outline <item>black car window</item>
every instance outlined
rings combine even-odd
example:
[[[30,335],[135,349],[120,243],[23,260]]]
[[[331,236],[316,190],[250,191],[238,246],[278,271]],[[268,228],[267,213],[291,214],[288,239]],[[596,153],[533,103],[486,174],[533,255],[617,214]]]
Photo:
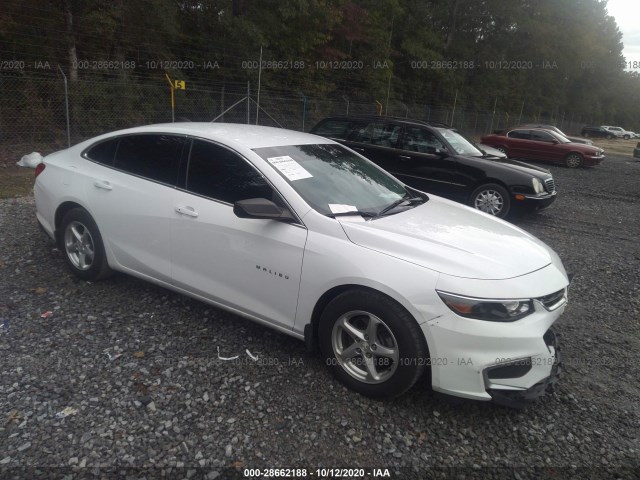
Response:
[[[373,134],[371,137],[371,143],[374,145],[379,145],[383,147],[391,147],[395,148],[398,144],[398,138],[402,129],[399,125],[395,125],[391,123],[376,123],[373,129]]]
[[[444,151],[445,147],[443,143],[434,133],[422,128],[412,127],[406,127],[402,143],[402,149],[410,151],[424,153],[435,153],[437,148]]]
[[[92,146],[86,151],[85,156],[91,160],[104,165],[112,166],[116,150],[119,142],[119,137],[114,139],[110,139],[99,143]]]
[[[531,134],[531,140],[540,141],[550,143],[554,141],[555,140],[553,136],[546,132],[538,131],[532,131]]]
[[[164,134],[143,134],[125,136],[121,137],[113,166],[118,169],[156,181],[175,186],[177,181],[181,151],[184,141],[184,137]]]
[[[364,143],[372,143],[372,139],[376,125],[375,121],[368,123],[358,123],[353,125],[350,133],[347,140],[355,142]]]
[[[524,139],[528,140],[531,139],[531,132],[528,130],[514,130],[510,132],[506,135],[510,138],[520,139]]]
[[[233,203],[240,200],[255,198],[264,198],[281,203],[271,187],[261,173],[240,156],[234,152],[218,145],[200,140],[194,140],[191,150],[188,168],[186,189],[191,192],[224,202]]]
[[[345,119],[337,119],[335,120],[328,120],[323,122],[313,129],[311,133],[322,136],[342,139],[346,139],[349,134],[352,122]]]

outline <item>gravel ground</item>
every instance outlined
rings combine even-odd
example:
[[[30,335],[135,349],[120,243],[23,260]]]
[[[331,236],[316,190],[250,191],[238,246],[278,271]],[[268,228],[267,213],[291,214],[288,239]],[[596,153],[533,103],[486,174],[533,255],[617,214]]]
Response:
[[[36,228],[32,197],[0,201],[0,477],[111,476],[190,478],[243,478],[243,468],[307,468],[308,479],[321,477],[316,468],[387,468],[392,479],[436,477],[485,478],[638,478],[640,467],[640,395],[638,359],[640,348],[640,162],[613,157],[597,168],[574,170],[551,166],[560,195],[552,209],[519,219],[515,222],[551,245],[575,275],[569,306],[557,326],[564,349],[566,372],[556,392],[521,412],[479,402],[454,402],[432,393],[424,384],[393,401],[374,401],[348,391],[332,379],[317,356],[306,352],[302,342],[193,300],[121,274],[99,283],[80,282],[69,273],[62,256]],[[218,357],[240,356],[234,361],[221,361]]]

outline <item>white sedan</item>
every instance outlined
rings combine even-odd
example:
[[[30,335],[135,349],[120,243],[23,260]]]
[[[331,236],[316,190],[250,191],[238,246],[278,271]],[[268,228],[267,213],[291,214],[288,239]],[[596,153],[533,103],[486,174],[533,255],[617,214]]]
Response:
[[[178,123],[135,128],[103,135],[46,157],[36,171],[35,193],[38,223],[60,246],[73,273],[85,280],[104,278],[114,271],[130,274],[225,309],[306,341],[309,347],[319,346],[328,366],[340,381],[360,393],[378,398],[400,395],[421,379],[431,382],[433,390],[466,398],[516,405],[542,395],[558,377],[559,354],[551,327],[565,309],[569,279],[559,258],[547,245],[517,227],[470,208],[411,189],[353,151],[323,137],[274,128],[230,124]]]

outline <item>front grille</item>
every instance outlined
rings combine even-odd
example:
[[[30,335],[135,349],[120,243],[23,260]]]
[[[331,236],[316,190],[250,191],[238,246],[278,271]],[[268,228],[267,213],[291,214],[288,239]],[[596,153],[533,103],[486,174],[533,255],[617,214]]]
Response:
[[[542,303],[547,310],[553,310],[559,306],[565,299],[565,290],[561,288],[561,290],[545,296],[536,298],[536,300]]]
[[[544,181],[545,187],[548,192],[549,193],[553,193],[555,190],[555,185],[554,180],[553,178],[549,178]]]

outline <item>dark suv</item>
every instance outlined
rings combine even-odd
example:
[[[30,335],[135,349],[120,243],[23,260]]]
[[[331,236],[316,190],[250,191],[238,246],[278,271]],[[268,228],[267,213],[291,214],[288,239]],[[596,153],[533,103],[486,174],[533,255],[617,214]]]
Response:
[[[614,133],[606,129],[601,126],[585,126],[581,131],[581,135],[586,138],[589,137],[602,137],[608,139],[618,138]]]
[[[512,160],[499,158],[485,154],[454,129],[445,125],[391,117],[371,116],[342,116],[324,119],[312,129],[312,133],[333,139],[360,153],[411,187],[464,203],[490,214],[504,218],[518,205],[530,211],[545,208],[555,200],[556,192],[553,177],[548,170]]]

